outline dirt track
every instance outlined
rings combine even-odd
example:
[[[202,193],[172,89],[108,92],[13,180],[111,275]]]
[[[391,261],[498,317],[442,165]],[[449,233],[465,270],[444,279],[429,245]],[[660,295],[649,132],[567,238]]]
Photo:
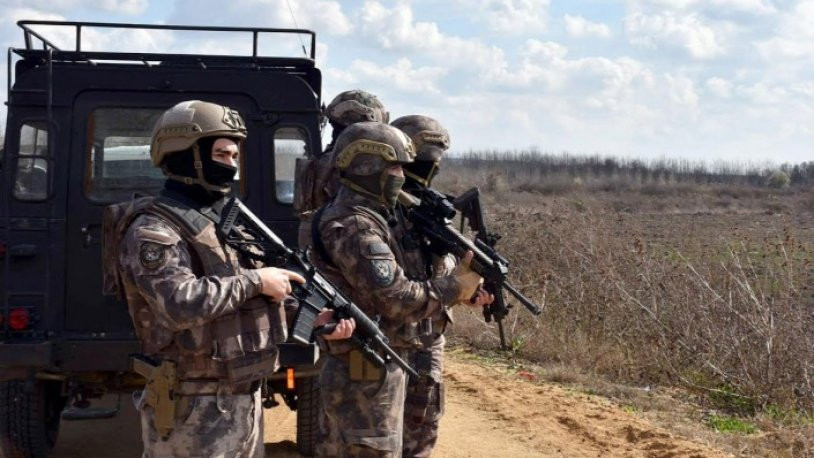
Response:
[[[434,456],[441,457],[680,457],[692,458],[729,456],[724,453],[673,435],[597,397],[568,391],[554,385],[532,383],[518,376],[503,374],[495,369],[482,367],[453,357],[448,363],[446,374],[448,382],[446,415],[442,421],[441,440]],[[65,422],[54,457],[137,457],[140,453],[139,425],[132,404],[122,398],[123,412],[116,420]],[[266,411],[266,456],[299,457],[295,450],[295,414],[284,407]]]

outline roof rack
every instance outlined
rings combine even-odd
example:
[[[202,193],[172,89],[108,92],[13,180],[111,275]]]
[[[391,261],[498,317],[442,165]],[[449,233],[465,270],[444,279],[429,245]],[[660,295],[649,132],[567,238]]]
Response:
[[[16,23],[23,30],[25,47],[19,48],[9,47],[7,54],[7,71],[6,104],[12,100],[12,54],[16,54],[25,59],[35,59],[46,67],[46,88],[19,89],[20,92],[42,93],[46,96],[47,120],[52,120],[53,88],[53,74],[54,62],[75,62],[96,65],[96,61],[105,62],[135,62],[141,65],[152,66],[152,62],[160,62],[164,64],[196,65],[204,69],[224,65],[250,65],[256,68],[264,67],[313,68],[315,64],[316,46],[316,33],[310,30],[301,29],[168,25],[32,20],[21,20]],[[104,51],[82,51],[82,30],[88,28],[128,29],[177,31],[251,33],[252,45],[252,55],[243,55],[183,54],[179,53],[143,53]],[[269,56],[259,54],[258,43],[260,34],[283,34],[298,35],[305,57]],[[40,26],[73,28],[75,39],[74,49],[61,49],[41,33],[31,27]],[[310,39],[310,51],[307,51],[301,35],[307,35]],[[41,46],[34,47],[36,39]]]
[[[33,38],[39,40],[43,51],[50,49],[67,57],[72,53],[99,58],[130,60],[137,56],[157,57],[178,56],[178,54],[105,52],[96,51],[92,52],[83,52],[82,47],[82,30],[89,28],[102,28],[177,31],[220,32],[250,33],[252,40],[252,56],[232,56],[240,58],[250,57],[254,59],[273,56],[262,56],[258,54],[258,39],[260,34],[291,34],[299,36],[308,35],[310,39],[310,50],[306,51],[305,44],[301,42],[306,58],[314,60],[316,52],[316,33],[310,30],[302,29],[239,27],[199,26],[177,25],[141,24],[58,21],[30,20],[22,20],[17,22],[18,26],[22,28],[24,33],[25,49],[15,50],[22,55],[26,53],[20,51],[36,51]],[[61,49],[40,33],[32,29],[32,26],[45,26],[68,27],[74,29],[75,45],[73,49]],[[183,56],[193,56],[188,53]]]

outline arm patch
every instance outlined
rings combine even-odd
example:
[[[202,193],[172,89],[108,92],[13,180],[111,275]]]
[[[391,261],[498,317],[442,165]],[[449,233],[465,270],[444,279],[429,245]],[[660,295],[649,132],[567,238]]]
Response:
[[[370,261],[372,270],[374,283],[379,286],[388,286],[393,283],[395,275],[395,270],[393,267],[393,261],[384,259],[384,260],[375,259]]]
[[[142,266],[148,269],[153,270],[163,265],[166,260],[167,256],[166,250],[169,248],[165,245],[148,241],[141,243],[139,251],[139,260]]]

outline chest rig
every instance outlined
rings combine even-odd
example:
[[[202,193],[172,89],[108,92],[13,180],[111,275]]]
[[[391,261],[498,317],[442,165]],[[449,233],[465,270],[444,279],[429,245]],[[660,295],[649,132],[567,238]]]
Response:
[[[204,324],[180,331],[174,331],[164,326],[139,291],[135,283],[118,269],[118,253],[121,242],[132,223],[141,215],[153,215],[170,224],[192,249],[193,271],[196,276],[233,276],[242,272],[241,260],[237,251],[225,245],[218,239],[214,222],[199,211],[164,196],[137,199],[105,208],[103,225],[106,275],[104,285],[105,293],[117,293],[126,299],[135,330],[145,354],[177,362],[178,378],[183,380],[214,379],[231,383],[251,382],[271,375],[278,367],[278,352],[275,344],[285,340],[285,321],[283,307],[260,296],[247,300],[236,312],[225,315]]]

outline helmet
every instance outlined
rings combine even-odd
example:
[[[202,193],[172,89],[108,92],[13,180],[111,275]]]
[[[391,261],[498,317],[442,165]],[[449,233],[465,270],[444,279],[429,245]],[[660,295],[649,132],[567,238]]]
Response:
[[[225,106],[197,100],[180,102],[163,113],[156,123],[153,129],[150,152],[153,165],[161,167],[167,177],[188,184],[198,184],[210,191],[228,192],[228,187],[216,186],[209,183],[205,180],[202,164],[209,159],[209,151],[206,152],[203,162],[198,143],[201,139],[210,137],[217,138],[224,137],[234,139],[241,149],[246,136],[246,127],[238,111]],[[168,156],[192,149],[195,163],[196,177],[174,175],[165,164]]]
[[[342,92],[335,97],[326,108],[325,113],[332,124],[342,127],[346,127],[357,122],[372,121],[387,123],[389,122],[389,114],[383,105],[376,96],[365,91],[361,90],[351,90]]]
[[[335,148],[334,163],[339,172],[341,183],[358,193],[366,195],[388,205],[394,202],[386,196],[388,183],[392,176],[384,172],[391,166],[413,163],[415,155],[413,142],[403,132],[387,124],[375,122],[359,122],[347,127],[337,139]]]
[[[412,181],[424,187],[429,187],[433,177],[436,173],[443,154],[451,146],[447,130],[435,119],[421,115],[410,115],[401,117],[393,121],[391,125],[399,129],[411,138],[416,148],[416,161],[404,167],[405,174],[408,178],[408,182]]]

